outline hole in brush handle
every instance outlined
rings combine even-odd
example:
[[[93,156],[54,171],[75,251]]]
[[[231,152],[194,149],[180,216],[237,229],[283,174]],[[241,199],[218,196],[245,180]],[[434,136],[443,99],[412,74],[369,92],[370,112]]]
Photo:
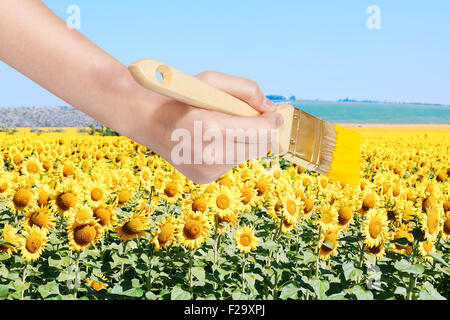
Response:
[[[167,65],[159,65],[156,70],[155,73],[155,77],[157,82],[163,85],[169,85],[172,79],[172,73],[170,69]]]

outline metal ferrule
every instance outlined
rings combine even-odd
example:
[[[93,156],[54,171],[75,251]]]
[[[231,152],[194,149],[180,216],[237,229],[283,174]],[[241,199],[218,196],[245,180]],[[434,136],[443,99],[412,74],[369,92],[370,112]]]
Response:
[[[308,170],[313,171],[318,171],[320,163],[324,133],[324,121],[301,110],[296,108],[294,114],[289,149],[288,153],[282,156],[287,160]]]

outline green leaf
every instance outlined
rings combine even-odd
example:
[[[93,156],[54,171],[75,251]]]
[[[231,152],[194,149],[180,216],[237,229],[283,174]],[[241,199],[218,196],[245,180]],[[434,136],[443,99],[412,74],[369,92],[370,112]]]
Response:
[[[389,242],[395,244],[402,246],[411,246],[412,244],[407,238],[404,237],[402,238],[395,239],[393,240]]]
[[[15,290],[20,292],[25,290],[29,288],[29,284],[27,283],[22,282],[22,280],[20,279],[16,279],[14,283],[14,288],[17,289]]]
[[[427,281],[427,282],[424,283],[423,288],[420,292],[419,295],[419,299],[422,300],[446,300],[446,298],[441,295],[434,287],[431,283]]]
[[[146,291],[145,298],[148,300],[157,300],[158,298],[159,297],[152,292],[148,291],[147,293]]]
[[[423,265],[419,264],[411,265],[407,260],[403,259],[399,261],[397,261],[394,265],[394,266],[397,270],[408,273],[417,274],[421,274],[423,273],[425,269]]]
[[[173,288],[171,292],[171,300],[190,300],[191,298],[191,293],[184,290],[178,285]]]
[[[134,288],[127,290],[121,293],[124,295],[130,297],[136,297],[138,298],[143,296],[143,290],[140,288]]]
[[[328,291],[329,287],[330,286],[328,281],[324,280],[320,280],[316,278],[312,280],[311,281],[310,283],[314,290],[319,300],[320,299],[326,299],[326,295],[325,292]]]
[[[11,243],[4,240],[1,240],[0,238],[0,245],[5,245],[13,247],[15,247],[14,244]]]
[[[331,295],[327,297],[327,300],[348,300],[345,297],[345,293],[343,292],[339,292],[341,293],[338,293]]]
[[[430,251],[429,253],[428,251],[428,256],[432,257],[435,260],[439,262],[448,267],[450,266],[441,256],[435,253]]]
[[[8,294],[9,290],[8,286],[4,285],[0,285],[0,298],[5,298]]]
[[[248,300],[248,296],[240,291],[234,291],[232,294],[232,299],[235,300]]]
[[[342,265],[345,279],[348,281],[357,279],[362,276],[363,272],[363,271],[359,269],[354,266],[353,262],[347,262]]]
[[[260,246],[263,248],[267,250],[276,250],[278,248],[278,244],[276,242],[269,240],[265,242]]]
[[[283,287],[280,295],[280,299],[284,299],[282,300],[289,299],[294,299],[298,298],[298,291],[300,290],[293,282],[290,283]]]
[[[323,244],[324,246],[331,250],[335,249],[334,248],[334,243],[332,241],[328,240],[329,241],[325,241]]]
[[[314,255],[313,253],[309,251],[305,251],[303,254],[303,263],[306,264],[313,262],[315,262],[317,259],[317,255]]]
[[[358,285],[353,288],[352,291],[355,295],[358,300],[373,300],[373,296],[372,292],[365,290],[360,286]]]
[[[55,294],[59,294],[59,284],[54,281],[53,281],[44,285],[40,285],[38,289],[39,292],[44,299],[51,295]]]
[[[0,267],[0,277],[2,277],[6,278],[8,276],[9,272],[7,268],[3,265],[1,266]]]
[[[192,273],[195,278],[201,283],[204,284],[205,282],[205,272],[204,268],[200,267],[193,267],[192,269]]]

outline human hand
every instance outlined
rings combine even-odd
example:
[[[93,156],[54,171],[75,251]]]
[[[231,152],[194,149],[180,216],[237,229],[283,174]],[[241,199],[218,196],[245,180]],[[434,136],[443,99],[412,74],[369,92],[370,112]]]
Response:
[[[143,116],[133,117],[137,123],[132,124],[133,130],[133,139],[156,152],[187,177],[196,183],[203,184],[212,182],[238,164],[248,160],[266,155],[273,146],[276,130],[283,122],[282,116],[274,112],[276,108],[274,104],[265,97],[256,83],[247,79],[211,71],[206,71],[195,76],[199,79],[230,94],[243,101],[263,114],[258,117],[240,117],[228,115],[223,113],[199,109],[152,92],[152,101],[137,109],[141,111]]]

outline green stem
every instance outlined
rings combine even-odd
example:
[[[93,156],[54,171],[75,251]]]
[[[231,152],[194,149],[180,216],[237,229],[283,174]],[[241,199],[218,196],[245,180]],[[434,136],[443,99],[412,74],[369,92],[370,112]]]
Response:
[[[194,250],[192,249],[190,250],[189,261],[189,274],[188,272],[189,278],[189,285],[191,293],[194,293],[192,292],[193,287],[192,274],[192,268],[194,256]]]
[[[120,278],[122,278],[124,273],[124,262],[122,262],[121,267]],[[123,250],[122,254],[124,254],[126,251],[127,243],[129,242],[125,241],[123,243]]]
[[[22,284],[25,285],[26,273],[26,271],[28,264],[26,261],[23,271],[22,280]],[[21,291],[21,300],[25,299],[24,298],[24,295],[25,289]]]
[[[320,253],[320,243],[321,231],[321,227],[319,227],[318,237],[317,252],[317,256],[315,269],[315,273],[316,277],[318,277],[319,269]]]
[[[150,258],[149,256],[149,268],[147,284],[147,290],[150,291],[151,289],[153,280],[152,277],[153,259],[155,251],[154,246],[152,246]]]
[[[245,293],[245,271],[246,257],[246,253],[243,253],[242,266],[242,272],[241,276],[242,284],[242,292]]]
[[[78,281],[79,275],[79,262],[81,253],[79,251],[77,254],[76,261],[75,278],[74,288],[75,300],[77,297],[78,285],[79,279]]]

